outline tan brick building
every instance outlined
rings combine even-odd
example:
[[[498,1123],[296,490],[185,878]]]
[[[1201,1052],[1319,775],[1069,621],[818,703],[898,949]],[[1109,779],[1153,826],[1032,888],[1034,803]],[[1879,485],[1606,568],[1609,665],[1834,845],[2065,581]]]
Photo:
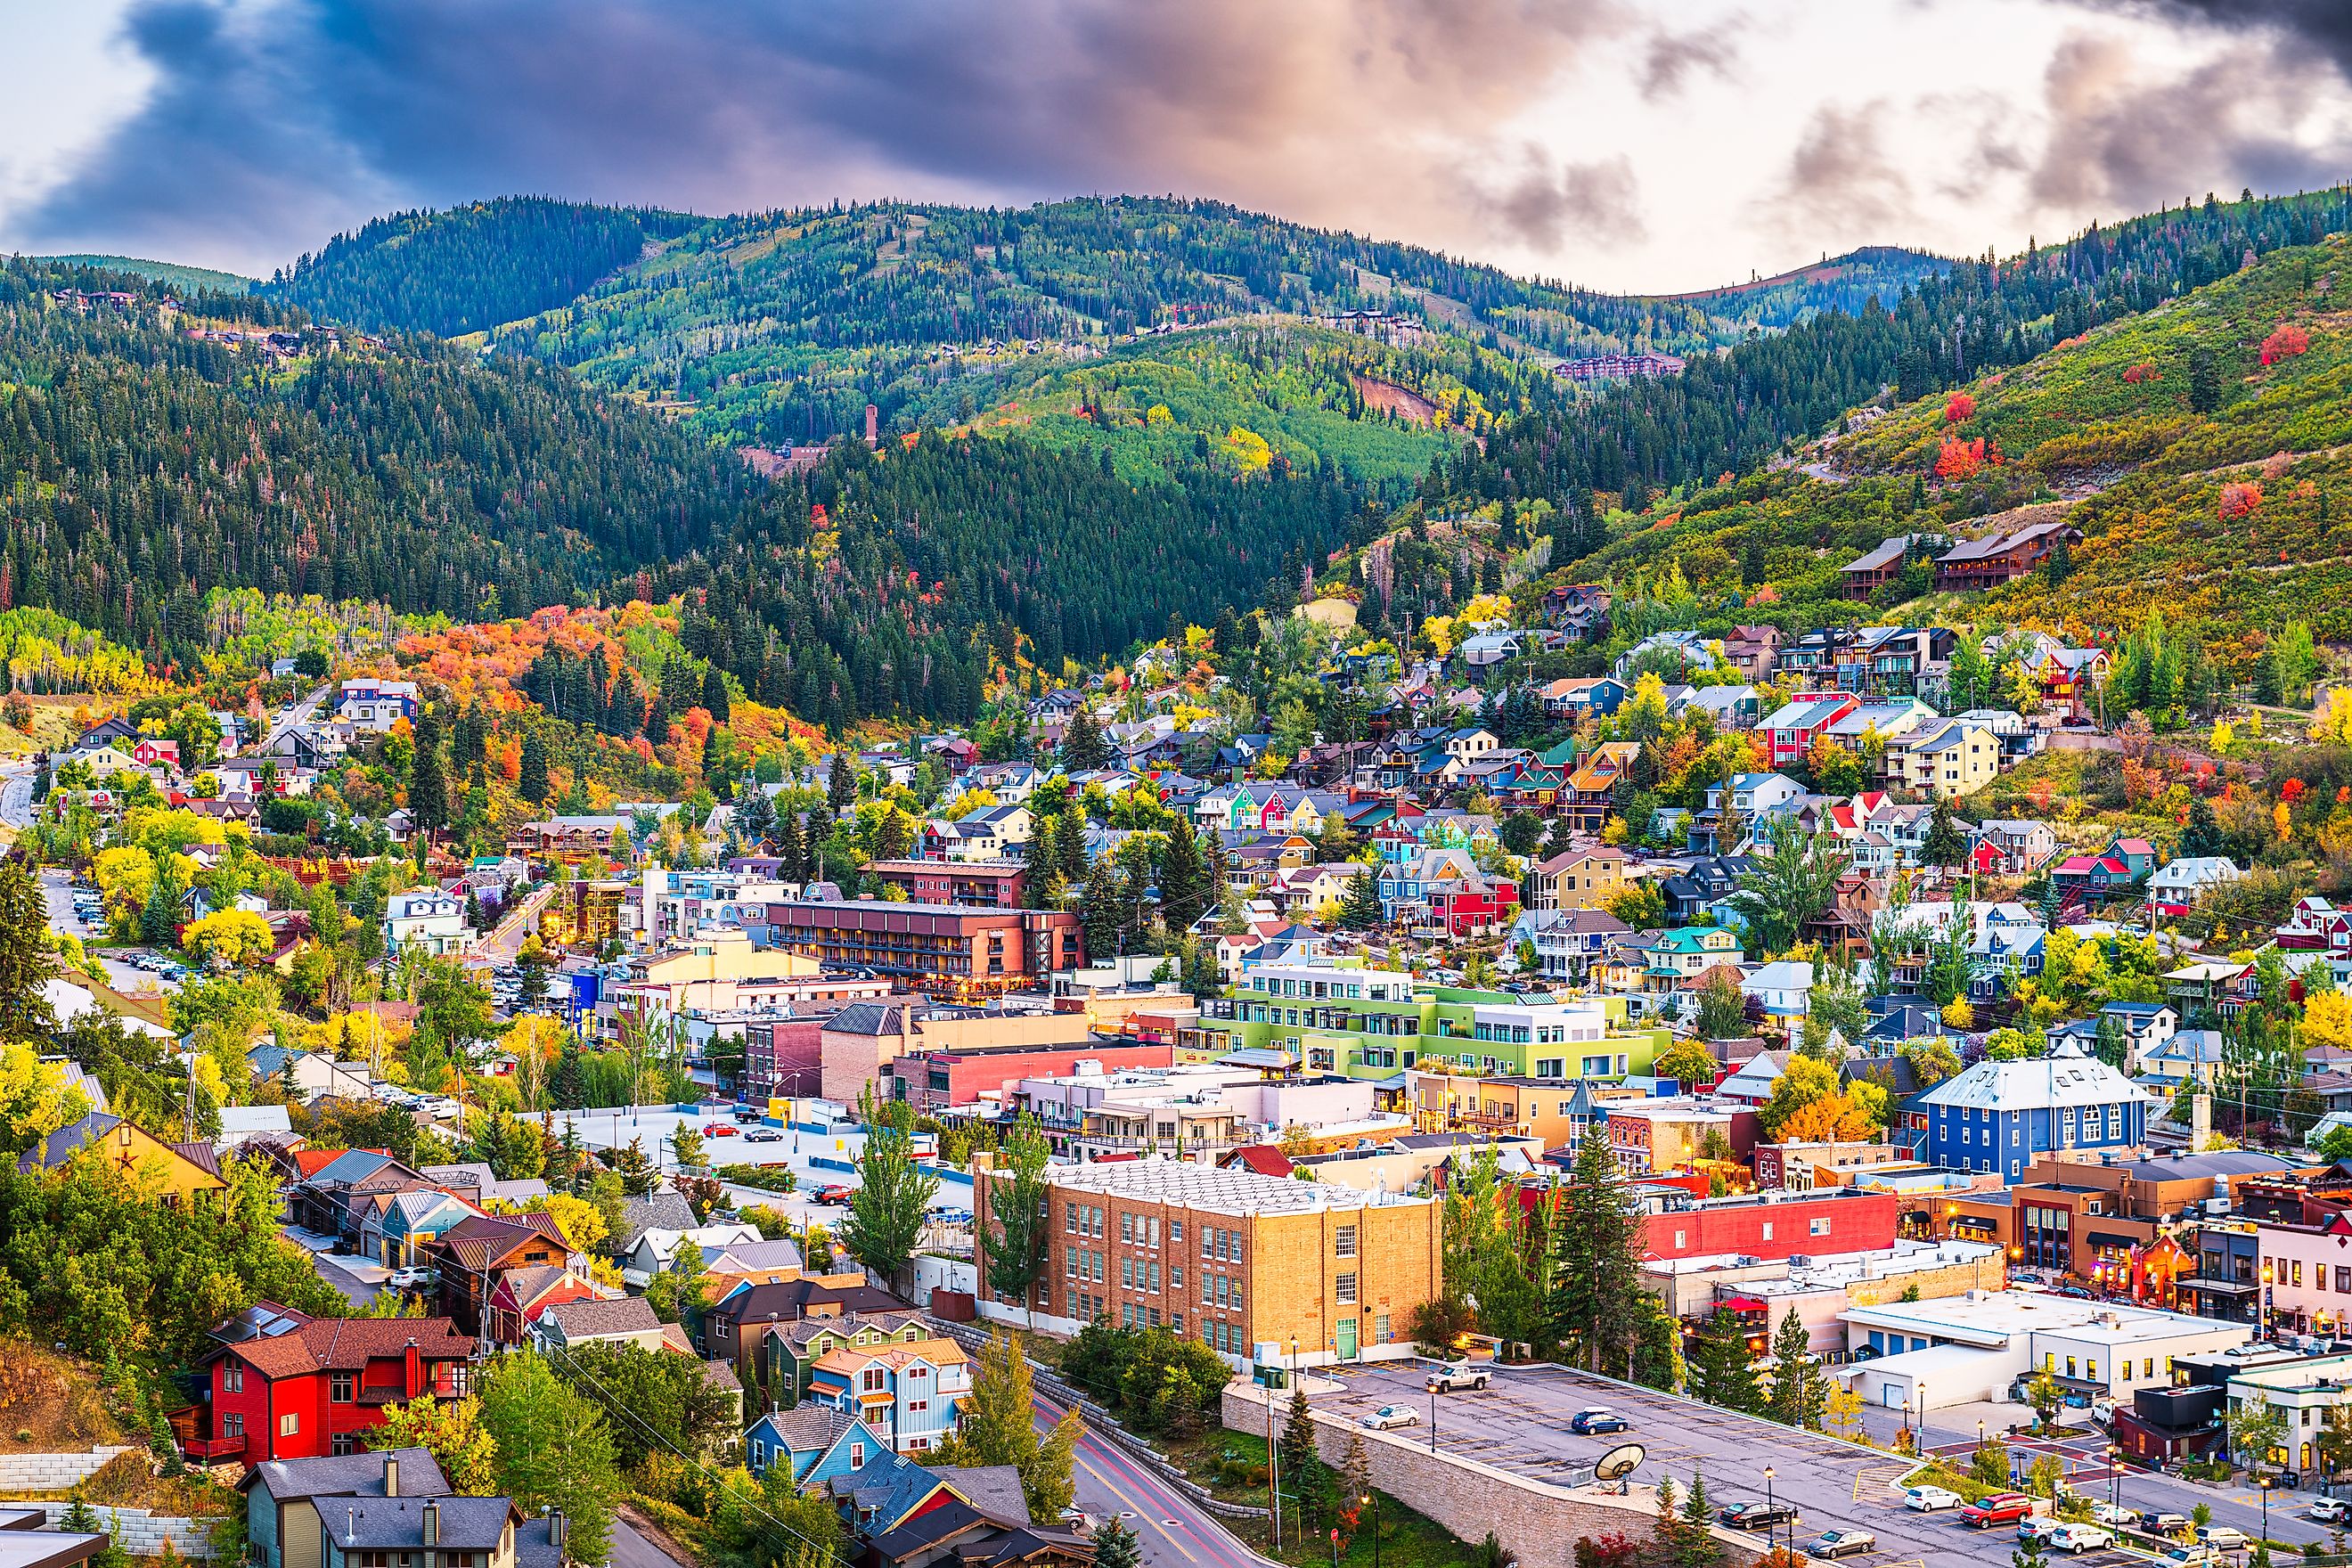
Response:
[[[1045,1269],[1030,1306],[1042,1323],[1076,1327],[1097,1319],[1123,1326],[1162,1326],[1202,1341],[1243,1365],[1261,1343],[1277,1347],[1270,1354],[1308,1364],[1398,1358],[1413,1353],[1407,1322],[1416,1308],[1441,1289],[1441,1214],[1437,1202],[1266,1175],[1255,1172],[1150,1158],[1054,1167],[1048,1173],[1051,1220]],[[984,1175],[977,1187],[976,1226],[981,1276],[986,1278],[989,1206],[1003,1178]],[[1019,1301],[999,1299],[989,1305],[1008,1316],[1023,1310]]]

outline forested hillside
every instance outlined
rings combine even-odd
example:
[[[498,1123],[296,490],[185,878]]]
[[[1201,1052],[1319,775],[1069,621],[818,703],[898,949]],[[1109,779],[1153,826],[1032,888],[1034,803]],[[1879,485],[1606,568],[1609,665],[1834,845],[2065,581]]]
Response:
[[[320,318],[377,331],[419,331],[450,337],[486,330],[566,301],[605,275],[636,260],[649,242],[674,236],[700,220],[646,209],[624,209],[511,196],[438,212],[410,211],[377,218],[355,232],[337,236],[317,254],[304,256],[272,278],[266,291]]]
[[[1858,315],[1872,298],[1889,303],[1926,279],[1942,275],[1951,267],[1948,259],[1895,247],[1869,247],[1804,268],[1746,284],[1666,298],[1677,303],[1696,306],[1722,320],[1738,324],[1782,329],[1823,310]]]

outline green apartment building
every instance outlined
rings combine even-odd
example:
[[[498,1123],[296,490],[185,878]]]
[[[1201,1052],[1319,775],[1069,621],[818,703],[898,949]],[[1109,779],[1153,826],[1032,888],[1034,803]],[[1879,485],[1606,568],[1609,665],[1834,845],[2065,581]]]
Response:
[[[1548,996],[1435,985],[1406,973],[1328,961],[1248,963],[1226,997],[1203,1002],[1198,1026],[1179,1043],[1213,1058],[1243,1049],[1269,1048],[1292,1054],[1306,1070],[1382,1080],[1425,1063],[1470,1071],[1543,1078],[1612,1079],[1648,1075],[1653,1062],[1672,1038],[1667,1029],[1629,1029],[1621,999],[1556,1001]]]

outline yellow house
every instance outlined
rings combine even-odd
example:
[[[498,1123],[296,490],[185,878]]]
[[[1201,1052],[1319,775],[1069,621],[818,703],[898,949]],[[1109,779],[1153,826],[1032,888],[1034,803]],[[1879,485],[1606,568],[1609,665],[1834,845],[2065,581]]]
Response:
[[[1990,728],[1954,718],[1926,726],[1889,741],[1884,765],[1890,784],[1938,800],[1970,793],[1994,781],[2000,771],[2002,742]]]
[[[1582,851],[1568,850],[1533,866],[1530,870],[1536,910],[1540,911],[1601,909],[1624,886],[1625,855],[1618,848],[1603,847]]]
[[[226,1186],[210,1142],[165,1143],[118,1116],[96,1111],[52,1133],[19,1157],[19,1172],[62,1169],[76,1159],[96,1160],[154,1185],[166,1206],[192,1205],[200,1194],[223,1191]]]

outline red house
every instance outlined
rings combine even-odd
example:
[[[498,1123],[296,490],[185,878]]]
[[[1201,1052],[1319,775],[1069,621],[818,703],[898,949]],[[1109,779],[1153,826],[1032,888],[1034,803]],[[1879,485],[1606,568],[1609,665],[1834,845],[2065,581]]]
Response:
[[[460,1333],[447,1318],[381,1320],[350,1319],[310,1320],[220,1346],[211,1356],[209,1391],[211,1438],[199,1446],[205,1459],[239,1458],[247,1463],[355,1453],[364,1447],[362,1434],[383,1422],[386,1407],[425,1395],[451,1399],[466,1393],[475,1340]],[[303,1316],[277,1309],[273,1328]]]
[[[1478,878],[1432,884],[1427,898],[1431,924],[1442,927],[1447,934],[1459,938],[1478,936],[1499,928],[1516,919],[1517,908],[1517,886],[1509,880]]]

